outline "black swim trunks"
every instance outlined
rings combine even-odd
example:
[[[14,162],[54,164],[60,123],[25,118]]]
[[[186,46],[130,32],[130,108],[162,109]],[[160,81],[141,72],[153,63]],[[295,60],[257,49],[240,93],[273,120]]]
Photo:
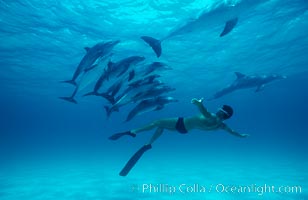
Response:
[[[177,131],[183,134],[189,133],[188,132],[184,124],[184,118],[183,117],[179,117],[176,124],[176,127],[175,127]]]

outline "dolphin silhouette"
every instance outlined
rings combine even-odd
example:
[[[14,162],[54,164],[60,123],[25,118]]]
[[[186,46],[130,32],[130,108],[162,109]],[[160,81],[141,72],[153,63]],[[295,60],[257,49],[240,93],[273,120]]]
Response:
[[[108,58],[107,57],[105,58],[100,60],[98,64],[94,66],[91,70],[84,73],[82,75],[71,96],[67,97],[59,97],[59,98],[67,101],[73,103],[77,104],[77,102],[75,99],[76,94],[83,90],[93,83],[98,80],[98,79],[104,71],[105,68],[108,62]]]
[[[104,71],[97,81],[94,87],[93,91],[86,94],[84,96],[92,95],[101,96],[99,92],[98,92],[102,86],[105,81],[110,81],[108,80],[117,78],[126,79],[124,76],[132,67],[145,60],[145,57],[141,56],[131,56],[121,60],[118,62],[114,63],[110,61],[109,62],[106,69]],[[134,74],[130,73],[127,78],[128,80],[133,79]]]
[[[188,20],[182,24],[176,27],[172,30],[164,38],[158,39],[148,36],[142,36],[141,39],[145,41],[154,51],[157,57],[160,57],[162,53],[162,49],[161,44],[163,41],[176,36],[186,34],[198,30],[212,29],[214,27],[221,24],[225,24],[223,30],[220,34],[220,38],[224,36],[231,32],[237,24],[239,15],[244,19],[246,13],[250,13],[254,7],[269,0],[243,0],[238,3],[233,5],[227,4],[222,4],[218,6],[210,11],[206,10],[199,15],[198,17]]]
[[[177,102],[179,101],[171,97],[159,96],[158,97],[141,101],[136,107],[131,110],[127,117],[126,122],[131,120],[132,119],[137,115],[139,115],[143,113],[151,111],[155,111],[163,109],[165,104],[168,104],[173,102]]]
[[[163,85],[159,80],[155,80],[157,76],[153,75],[140,80],[136,81],[128,85],[128,87],[116,98],[113,96],[102,96],[105,98],[113,105],[111,106],[104,106],[108,118],[110,116],[112,112],[117,111],[119,111],[119,108],[130,103],[135,102],[139,100],[144,96],[142,95],[148,92],[148,91],[152,91],[153,89]]]
[[[275,75],[277,74],[270,75],[252,76],[248,76],[243,74],[239,72],[235,72],[236,77],[237,77],[235,81],[230,85],[214,94],[212,98],[211,98],[207,100],[211,100],[216,99],[228,94],[237,90],[244,89],[252,88],[256,88],[255,92],[258,92],[264,89],[265,85],[271,82],[276,80],[285,79],[286,77],[287,76]]]
[[[103,57],[109,55],[114,46],[118,44],[120,42],[118,39],[117,41],[103,42],[98,43],[91,48],[87,47],[85,47],[86,53],[87,54],[83,57],[74,73],[72,79],[67,81],[61,81],[63,82],[72,84],[76,86],[77,85],[76,80],[83,72],[86,72],[94,68],[97,65],[94,65],[95,62],[98,58]]]

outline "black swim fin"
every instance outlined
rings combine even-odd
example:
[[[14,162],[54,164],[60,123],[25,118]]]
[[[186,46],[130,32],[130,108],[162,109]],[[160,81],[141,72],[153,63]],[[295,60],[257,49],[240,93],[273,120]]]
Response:
[[[143,154],[143,153],[152,148],[151,144],[147,145],[145,145],[136,152],[130,159],[126,164],[124,168],[123,168],[119,174],[121,176],[126,176],[134,166],[141,157]]]
[[[117,133],[109,137],[108,139],[112,140],[116,140],[123,136],[128,135],[134,137],[136,137],[136,134],[131,133],[131,131],[125,131],[127,132]]]
[[[143,39],[147,44],[151,46],[151,47],[154,51],[157,57],[160,57],[162,52],[161,43],[161,41],[156,39],[152,37],[146,36],[142,36],[141,39]]]

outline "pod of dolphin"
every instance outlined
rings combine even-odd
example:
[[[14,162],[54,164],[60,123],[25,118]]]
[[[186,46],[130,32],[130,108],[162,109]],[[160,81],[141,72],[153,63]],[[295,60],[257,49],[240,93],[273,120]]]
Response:
[[[145,112],[162,109],[166,104],[177,101],[176,99],[163,95],[174,90],[176,90],[159,80],[160,75],[157,74],[157,72],[172,69],[169,66],[161,62],[154,62],[147,64],[142,63],[146,58],[142,56],[131,56],[115,62],[111,62],[112,49],[121,41],[111,41],[109,42],[101,42],[95,45],[91,48],[86,47],[86,54],[80,62],[71,80],[63,81],[74,85],[75,89],[70,97],[59,97],[62,99],[73,103],[77,103],[75,98],[76,94],[89,86],[89,85],[94,84],[93,90],[83,95],[84,96],[88,96],[92,95],[105,98],[110,104],[105,106],[105,107],[108,118],[113,111],[119,111],[120,108],[126,105],[133,103],[137,104],[128,115],[126,121],[132,120],[135,116]]]
[[[100,42],[90,48],[86,47],[86,54],[81,60],[71,79],[63,82],[72,84],[76,87],[71,96],[59,98],[77,104],[75,97],[77,93],[83,90],[93,83],[93,90],[83,95],[84,96],[94,95],[106,99],[109,105],[104,106],[108,118],[114,112],[119,110],[123,106],[134,103],[136,105],[127,115],[126,121],[129,121],[138,115],[146,112],[159,110],[163,109],[165,105],[174,102],[178,101],[172,97],[164,95],[176,89],[167,85],[160,80],[159,72],[172,69],[167,64],[160,62],[144,63],[146,58],[142,56],[131,56],[115,62],[111,61],[112,49],[121,41],[117,40],[116,41]],[[219,91],[207,100],[213,100],[239,89],[252,88],[257,88],[256,91],[262,90],[266,84],[274,80],[286,78],[285,76],[276,75],[248,76],[235,71],[237,79],[229,86]],[[153,50],[158,59],[162,53],[162,42],[174,36],[183,34],[189,32],[195,27],[203,23],[206,13],[193,20],[191,20],[180,27],[172,31],[165,37],[161,39],[157,39],[147,36],[142,36],[141,39],[149,45]],[[231,32],[238,23],[238,17],[234,16],[225,22],[225,26],[219,36],[222,37]]]

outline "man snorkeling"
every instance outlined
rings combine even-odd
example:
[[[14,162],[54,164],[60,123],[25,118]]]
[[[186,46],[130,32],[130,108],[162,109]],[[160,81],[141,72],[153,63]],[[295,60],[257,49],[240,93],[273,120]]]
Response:
[[[224,120],[229,119],[233,114],[233,110],[229,105],[225,105],[221,108],[216,113],[211,113],[204,107],[203,103],[203,98],[199,100],[194,97],[191,101],[192,104],[196,105],[199,110],[201,114],[194,116],[185,118],[181,117],[177,118],[169,118],[157,120],[143,127],[124,132],[117,133],[109,137],[110,140],[116,140],[123,136],[127,135],[135,138],[137,134],[144,131],[148,131],[156,128],[156,130],[149,142],[136,152],[133,156],[127,163],[120,173],[121,176],[126,176],[143,154],[146,151],[152,148],[152,143],[161,136],[165,128],[166,129],[172,131],[177,131],[182,134],[187,134],[190,130],[197,129],[205,131],[209,131],[222,129],[235,136],[244,138],[250,135],[246,134],[241,134],[235,131],[229,127],[224,123]]]

